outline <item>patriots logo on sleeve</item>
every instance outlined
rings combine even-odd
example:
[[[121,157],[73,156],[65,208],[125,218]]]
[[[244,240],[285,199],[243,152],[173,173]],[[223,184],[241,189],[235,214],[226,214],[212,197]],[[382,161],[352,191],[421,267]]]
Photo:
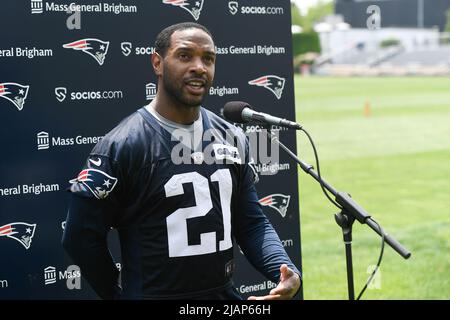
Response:
[[[99,65],[103,65],[109,46],[109,42],[97,39],[91,38],[86,38],[88,39],[83,39],[69,43],[63,45],[63,48],[76,50],[80,50],[89,55],[93,57],[99,64]]]
[[[30,248],[32,240],[34,236],[35,231],[36,227],[36,224],[30,224],[22,222],[14,222],[16,223],[11,223],[0,227],[0,237],[6,236],[7,237],[15,240],[22,244],[27,250]]]
[[[8,100],[16,106],[20,112],[23,108],[24,104],[28,94],[29,86],[26,86],[15,83],[0,83],[0,97],[4,98]]]
[[[169,4],[180,7],[187,11],[193,16],[195,20],[198,20],[202,9],[204,0],[163,0],[164,5],[165,4]]]
[[[112,192],[116,185],[118,181],[118,179],[109,175],[102,171],[97,169],[84,169],[79,173],[78,177],[69,181],[72,184],[79,183],[85,187],[98,199],[105,199]]]
[[[274,75],[266,75],[268,76],[263,76],[248,82],[251,85],[261,86],[269,90],[275,95],[277,99],[280,99],[282,95],[285,83],[285,79]]]
[[[289,204],[290,198],[290,196],[281,194],[273,194],[268,196],[267,196],[259,200],[259,203],[263,206],[268,206],[274,209],[280,213],[283,218],[287,215],[286,214]]]

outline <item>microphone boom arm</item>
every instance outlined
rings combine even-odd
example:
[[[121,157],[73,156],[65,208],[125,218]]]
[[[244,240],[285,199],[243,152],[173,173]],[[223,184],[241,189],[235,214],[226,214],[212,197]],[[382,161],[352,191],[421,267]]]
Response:
[[[266,131],[270,139],[277,144],[292,158],[299,164],[303,171],[312,176],[317,181],[323,185],[329,192],[335,196],[335,200],[342,206],[345,211],[351,215],[362,224],[366,224],[374,231],[381,236],[382,234],[377,225],[368,213],[346,193],[338,191],[323,179],[314,171],[314,167],[302,161],[288,148],[269,130]],[[391,236],[384,232],[384,236],[387,243],[400,255],[405,259],[408,259],[412,253]]]

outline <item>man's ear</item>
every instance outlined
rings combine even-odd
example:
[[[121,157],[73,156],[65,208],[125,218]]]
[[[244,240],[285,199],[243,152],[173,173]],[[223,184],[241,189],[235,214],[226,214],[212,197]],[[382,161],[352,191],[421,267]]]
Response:
[[[151,55],[151,61],[155,74],[158,76],[162,75],[163,63],[163,58],[156,52]]]

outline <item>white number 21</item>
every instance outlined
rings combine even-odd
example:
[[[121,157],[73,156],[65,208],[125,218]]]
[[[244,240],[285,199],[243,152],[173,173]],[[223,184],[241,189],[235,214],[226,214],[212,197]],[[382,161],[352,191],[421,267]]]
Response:
[[[209,232],[200,234],[200,244],[192,245],[188,245],[188,239],[187,220],[191,218],[206,216],[212,207],[211,195],[207,178],[196,172],[189,172],[175,175],[164,185],[166,197],[170,197],[184,194],[183,185],[192,182],[196,206],[178,209],[166,218],[168,239],[169,257],[177,257],[207,254],[216,252],[216,232]],[[224,239],[219,242],[219,251],[224,251],[232,247],[231,232],[231,211],[230,211],[232,191],[232,181],[229,169],[219,169],[210,176],[211,182],[218,182],[221,202],[221,209],[223,217]]]

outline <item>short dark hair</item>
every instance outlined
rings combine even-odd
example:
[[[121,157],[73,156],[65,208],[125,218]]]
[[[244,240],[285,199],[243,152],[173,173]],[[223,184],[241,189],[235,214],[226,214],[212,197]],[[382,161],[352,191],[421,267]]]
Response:
[[[171,36],[175,31],[189,29],[199,29],[205,32],[213,39],[211,32],[204,26],[200,24],[192,22],[184,22],[169,26],[162,30],[157,36],[155,42],[155,51],[163,57],[165,56],[170,46],[170,40]]]

